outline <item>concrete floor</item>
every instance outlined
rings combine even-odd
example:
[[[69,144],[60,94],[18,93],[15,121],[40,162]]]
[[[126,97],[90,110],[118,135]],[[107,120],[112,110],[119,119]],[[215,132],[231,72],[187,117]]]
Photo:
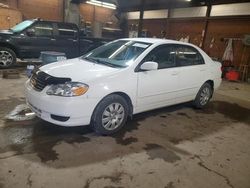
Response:
[[[67,128],[59,127],[37,119],[15,122],[5,120],[4,116],[18,104],[24,103],[23,84],[26,79],[23,75],[21,79],[0,79],[0,188],[42,187],[47,188],[62,187],[69,188],[132,188],[136,187],[149,188],[155,187],[162,188],[250,188],[250,84],[224,82],[208,107],[203,110],[195,110],[188,104],[184,104],[157,110],[137,115],[126,126],[122,131],[112,137],[98,136],[87,127]]]

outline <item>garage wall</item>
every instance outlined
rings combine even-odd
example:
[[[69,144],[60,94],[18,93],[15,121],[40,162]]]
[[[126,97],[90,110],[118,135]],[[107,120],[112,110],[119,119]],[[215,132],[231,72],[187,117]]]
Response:
[[[145,19],[143,22],[143,30],[146,30],[147,32],[147,37],[156,37],[160,38],[161,34],[161,31],[166,30],[166,27],[167,23],[166,19],[153,19],[155,20],[149,19]],[[128,24],[129,26],[129,30],[137,30],[138,24],[138,20],[129,20]]]
[[[148,31],[147,37],[155,37],[160,38],[161,36],[161,32],[164,31],[167,33],[167,38],[172,39],[178,40],[184,37],[185,37],[189,36],[192,43],[197,45],[199,46],[202,40],[202,34],[205,24],[205,23],[204,19],[198,19],[200,20],[194,19],[187,19],[183,20],[175,19],[153,19],[155,20],[149,19],[145,19],[143,22],[143,29]],[[138,26],[138,20],[129,20],[129,25],[131,26],[132,24],[136,25],[137,24]]]
[[[202,38],[202,34],[204,29],[205,23],[206,22],[202,19],[193,19],[177,20],[173,19],[169,20],[167,29],[166,27],[167,33],[167,37],[171,39],[178,40],[179,40],[182,38],[189,37],[189,41],[194,44],[198,46],[201,46]]]
[[[14,9],[6,8],[0,8],[0,29],[8,29],[12,27],[18,23],[22,21],[22,15],[20,11]]]
[[[250,35],[250,17],[248,18],[237,18],[233,19],[223,18],[210,19],[208,22],[207,34],[204,43],[204,50],[212,57],[222,59],[223,54],[225,50],[227,43],[223,38],[243,38],[246,34]],[[189,36],[190,42],[200,47],[203,39],[203,34],[205,27],[205,19],[170,19],[168,20],[144,20],[143,28],[148,30],[148,36],[150,37],[154,36],[159,37],[161,36],[160,32],[164,29],[167,33],[167,38],[177,40]],[[233,41],[234,60],[233,64],[238,67],[241,62],[241,57],[243,53],[243,49],[244,45],[240,40]],[[245,52],[246,53],[250,54],[250,47],[246,47]],[[139,23],[136,21],[131,21],[128,23]]]
[[[118,21],[115,16],[115,10],[110,9],[96,6],[91,5],[83,3],[84,4],[80,4],[80,13],[84,21],[91,22],[93,23],[94,21],[102,23],[111,22],[113,22],[113,25],[116,25]]]
[[[41,18],[45,20],[51,20],[62,21],[63,19],[63,0],[0,0],[0,4],[1,3],[8,5],[11,9],[16,9],[20,11],[23,15],[23,19]]]
[[[160,37],[161,35],[161,31],[165,30],[166,29],[166,25],[167,23],[165,19],[153,19],[155,20],[150,19],[146,19],[144,22],[143,30],[144,29],[146,29],[148,33],[148,36],[153,37]]]
[[[0,0],[0,3],[4,4],[10,7],[11,8],[17,9],[15,8],[17,8],[17,0]]]
[[[205,42],[204,50],[211,56],[214,57],[222,57],[227,44],[227,40],[221,40],[224,38],[243,38],[246,34],[250,35],[250,17],[248,18],[238,18],[226,19],[220,18],[222,19],[209,20],[207,34]],[[241,63],[241,59],[243,52],[244,45],[243,44],[241,40],[235,40],[233,42],[234,60],[233,64],[237,66]],[[246,47],[245,49],[245,53],[250,54],[250,47]]]
[[[24,19],[27,19],[36,18],[38,17],[47,20],[53,20],[62,21],[63,19],[63,1],[61,0],[19,0],[18,3],[18,9],[23,13]]]
[[[155,36],[157,37],[161,37],[161,31],[165,30],[167,34],[167,38],[178,40],[185,37],[189,36],[190,42],[200,47],[204,39],[204,50],[212,57],[219,58],[217,59],[221,60],[227,45],[227,40],[221,40],[224,38],[230,38],[243,39],[246,34],[250,35],[250,20],[249,11],[250,3],[245,3],[242,5],[236,3],[237,7],[241,7],[242,11],[237,8],[236,10],[234,4],[226,5],[226,13],[219,12],[220,14],[218,15],[218,8],[221,8],[221,5],[215,6],[212,10],[212,15],[215,15],[215,17],[205,18],[205,12],[206,8],[202,7],[199,7],[195,10],[194,8],[178,9],[170,10],[169,18],[161,19],[150,19],[152,20],[145,19],[143,22],[143,29],[148,30],[148,36],[151,37]],[[241,40],[233,40],[234,56],[234,60],[233,65],[238,66],[241,62],[243,51],[244,46]],[[129,19],[129,25],[134,24],[138,24],[138,18],[133,20]],[[208,20],[207,31],[206,39],[204,37],[205,27],[206,25],[206,20]],[[250,54],[250,47],[245,47],[245,55],[246,53]],[[198,16],[194,17],[195,12]],[[241,15],[244,11],[244,16]]]

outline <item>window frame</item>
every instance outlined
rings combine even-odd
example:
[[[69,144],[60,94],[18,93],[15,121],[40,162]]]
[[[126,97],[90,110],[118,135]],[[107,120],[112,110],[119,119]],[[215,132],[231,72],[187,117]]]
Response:
[[[141,70],[140,67],[145,61],[146,63],[145,59],[147,56],[155,50],[157,50],[159,48],[166,46],[173,46],[171,47],[175,48],[175,44],[171,43],[164,43],[166,44],[161,44],[155,47],[149,52],[145,55],[145,56],[136,67],[134,71],[135,72],[145,72],[145,70]],[[176,61],[176,57],[174,57],[175,65],[176,66],[170,67],[169,67],[158,69],[156,70],[161,70],[174,68],[178,67]]]
[[[35,31],[35,28],[34,27],[39,24],[47,24],[51,25],[52,31],[52,35],[34,35],[34,37],[45,37],[49,38],[54,37],[55,31],[54,24],[52,22],[48,22],[44,21],[42,22],[38,21],[36,22],[35,22],[30,26],[28,28],[27,27],[25,31],[29,29],[34,29]]]
[[[67,23],[56,23],[55,25],[56,29],[55,36],[59,38],[63,39],[67,38],[65,39],[71,39],[76,40],[78,38],[79,32],[78,28],[73,24]],[[59,34],[59,24],[63,25],[64,26],[68,26],[72,27],[73,30],[76,31],[74,36],[62,35]]]
[[[158,70],[174,68],[181,67],[186,67],[193,66],[202,65],[206,64],[203,56],[199,51],[199,50],[194,47],[190,45],[181,44],[171,43],[167,43],[165,44],[161,44],[155,47],[149,52],[145,55],[145,56],[136,67],[134,71],[135,72],[143,72],[146,70],[141,70],[140,67],[145,61],[145,59],[147,56],[149,54],[154,50],[162,46],[169,45],[173,46],[175,49],[176,53],[177,51],[177,48],[180,47],[185,47],[190,48],[196,52],[201,56],[201,59],[203,63],[201,64],[195,64],[191,65],[181,66],[176,59],[178,58],[176,58],[176,54],[175,52],[175,66],[173,67],[168,67],[160,69],[156,69]]]

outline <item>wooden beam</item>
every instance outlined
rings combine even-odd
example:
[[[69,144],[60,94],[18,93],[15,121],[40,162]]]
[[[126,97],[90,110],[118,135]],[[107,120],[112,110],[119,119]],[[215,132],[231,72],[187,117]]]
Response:
[[[211,1],[209,0],[207,2],[208,6],[207,4],[207,9],[205,21],[204,31],[202,39],[202,43],[201,48],[204,49],[204,47],[206,39],[207,34],[208,24],[209,20],[208,20],[210,16],[212,5],[211,6]]]
[[[144,8],[145,4],[145,0],[141,0],[140,15],[138,26],[138,37],[141,37],[142,36],[143,22]]]

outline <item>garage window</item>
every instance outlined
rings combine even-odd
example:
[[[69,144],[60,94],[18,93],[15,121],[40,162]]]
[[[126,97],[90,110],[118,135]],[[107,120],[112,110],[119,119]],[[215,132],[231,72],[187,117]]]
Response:
[[[176,61],[179,67],[180,66],[186,66],[197,65],[204,64],[204,62],[203,58],[199,52],[195,49],[193,47],[185,46],[177,46],[176,49]]]

